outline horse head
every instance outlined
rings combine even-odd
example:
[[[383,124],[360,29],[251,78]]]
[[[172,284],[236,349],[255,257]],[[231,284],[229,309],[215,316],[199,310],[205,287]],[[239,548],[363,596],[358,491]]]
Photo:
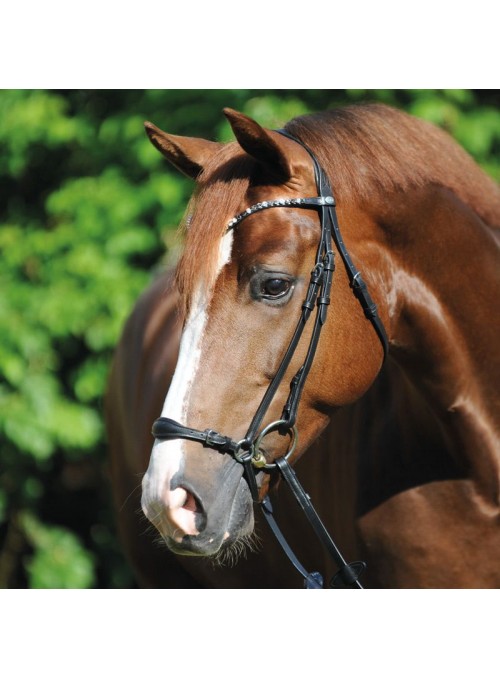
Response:
[[[185,320],[177,366],[161,416],[179,422],[181,426],[210,435],[216,430],[224,440],[244,442],[243,455],[260,431],[269,431],[256,450],[266,466],[256,471],[256,491],[261,500],[275,480],[273,461],[288,454],[292,464],[323,431],[334,408],[357,400],[373,382],[383,362],[383,348],[353,292],[348,267],[338,264],[329,294],[332,303],[312,363],[306,357],[315,338],[314,322],[304,326],[294,351],[282,364],[311,290],[323,226],[321,208],[304,209],[301,199],[319,197],[313,159],[306,148],[290,137],[264,128],[244,114],[225,109],[237,141],[223,145],[205,140],[173,136],[146,122],[146,130],[151,141],[175,167],[198,182],[186,222],[185,248],[178,266],[177,278],[184,302]],[[218,449],[187,437],[156,440],[143,482],[142,509],[175,553],[212,556],[253,534],[253,497],[241,462],[222,445]],[[367,211],[350,204],[338,206],[345,240],[354,245],[357,258],[366,263],[381,255],[373,238],[374,220]],[[290,383],[305,362],[309,376],[300,385],[300,402],[293,423],[300,435],[292,453],[289,448],[292,427],[282,428],[283,408],[290,396]],[[283,372],[263,408],[264,397],[280,368]],[[248,427],[255,422],[251,436]]]

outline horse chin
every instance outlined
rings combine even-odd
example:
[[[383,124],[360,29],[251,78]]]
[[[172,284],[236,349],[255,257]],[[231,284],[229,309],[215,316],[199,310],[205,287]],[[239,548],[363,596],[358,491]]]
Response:
[[[207,558],[211,560],[214,564],[230,566],[236,564],[237,560],[247,552],[256,550],[257,544],[257,539],[253,533],[232,538],[228,537],[221,542],[216,542],[211,539],[201,539],[189,536],[184,537],[180,543],[174,541],[170,539],[165,540],[166,544],[170,551],[180,556],[187,557]]]
[[[188,557],[209,558],[215,565],[227,566],[231,566],[235,565],[237,561],[249,551],[256,551],[258,547],[258,540],[256,536],[253,532],[253,522],[251,528],[248,533],[239,535],[232,537],[226,533],[222,540],[216,540],[211,537],[185,536],[180,543],[166,537],[165,542],[169,550],[179,556]]]
[[[221,548],[221,543],[215,543],[214,538],[201,538],[197,536],[196,537],[185,535],[179,543],[170,538],[165,538],[165,542],[169,550],[175,554],[185,557],[216,557]]]

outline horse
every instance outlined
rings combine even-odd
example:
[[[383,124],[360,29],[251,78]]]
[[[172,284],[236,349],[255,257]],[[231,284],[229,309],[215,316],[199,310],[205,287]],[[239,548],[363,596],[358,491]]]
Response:
[[[112,363],[106,401],[111,478],[121,539],[140,586],[151,588],[297,588],[303,583],[257,506],[272,496],[275,517],[292,550],[308,571],[319,571],[330,582],[338,567],[313,533],[279,472],[283,458],[291,465],[326,528],[348,558],[365,562],[362,585],[374,588],[491,588],[500,585],[500,360],[498,298],[500,287],[500,188],[444,130],[397,109],[379,104],[362,104],[296,117],[281,130],[269,130],[241,112],[223,109],[236,139],[228,144],[169,134],[146,122],[147,137],[175,168],[197,182],[183,226],[183,250],[175,270],[163,272],[141,296],[126,324]],[[330,187],[342,238],[326,248],[335,262],[329,269],[320,261],[322,281],[330,274],[331,290],[308,305],[329,307],[318,339],[314,325],[306,324],[291,356],[283,360],[310,292],[326,206],[318,207],[318,166]],[[361,304],[344,252],[363,277],[370,304]],[[159,414],[169,431],[153,440],[150,427]],[[295,397],[295,415],[289,423],[282,413]],[[313,360],[307,360],[311,342],[316,342]],[[290,398],[298,379],[300,395]]]

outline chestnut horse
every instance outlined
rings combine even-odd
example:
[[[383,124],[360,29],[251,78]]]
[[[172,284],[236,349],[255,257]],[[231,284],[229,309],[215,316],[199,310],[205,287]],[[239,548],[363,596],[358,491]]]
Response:
[[[344,245],[365,279],[389,339],[389,357],[384,361],[383,344],[359,304],[337,247],[330,308],[301,397],[297,415],[298,442],[290,460],[319,515],[347,558],[363,559],[368,565],[361,581],[369,587],[495,587],[500,585],[500,316],[497,311],[500,288],[500,191],[475,163],[443,130],[386,106],[367,104],[298,117],[284,127],[288,136],[264,128],[244,114],[225,109],[237,141],[227,144],[171,135],[146,122],[146,130],[152,142],[175,167],[198,182],[186,221],[184,249],[175,273],[166,272],[144,293],[127,323],[114,360],[106,403],[112,478],[121,537],[140,584],[145,587],[289,588],[303,585],[253,502],[244,468],[234,456],[183,438],[152,440],[151,425],[160,414],[196,430],[210,429],[241,442],[290,342],[301,311],[320,237],[320,211],[294,206],[294,199],[318,195],[309,147],[328,176],[335,196]],[[259,500],[272,495],[278,524],[305,567],[331,577],[337,569],[318,542],[276,470],[259,469],[255,476]],[[293,378],[304,359],[313,331],[308,325],[261,422],[261,428],[279,419]],[[274,430],[261,448],[269,465],[287,453],[290,438]],[[235,225],[235,217],[251,207],[281,199],[291,201],[282,208],[253,210]]]

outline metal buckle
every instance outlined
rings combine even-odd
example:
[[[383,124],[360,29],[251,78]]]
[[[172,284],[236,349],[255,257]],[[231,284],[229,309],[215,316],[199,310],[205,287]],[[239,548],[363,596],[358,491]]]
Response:
[[[253,446],[250,446],[250,448],[246,449],[242,447],[243,443],[247,443],[248,446],[248,441],[244,438],[237,443],[237,450],[232,453],[236,461],[243,464],[247,463],[249,461],[253,461],[254,453]]]

